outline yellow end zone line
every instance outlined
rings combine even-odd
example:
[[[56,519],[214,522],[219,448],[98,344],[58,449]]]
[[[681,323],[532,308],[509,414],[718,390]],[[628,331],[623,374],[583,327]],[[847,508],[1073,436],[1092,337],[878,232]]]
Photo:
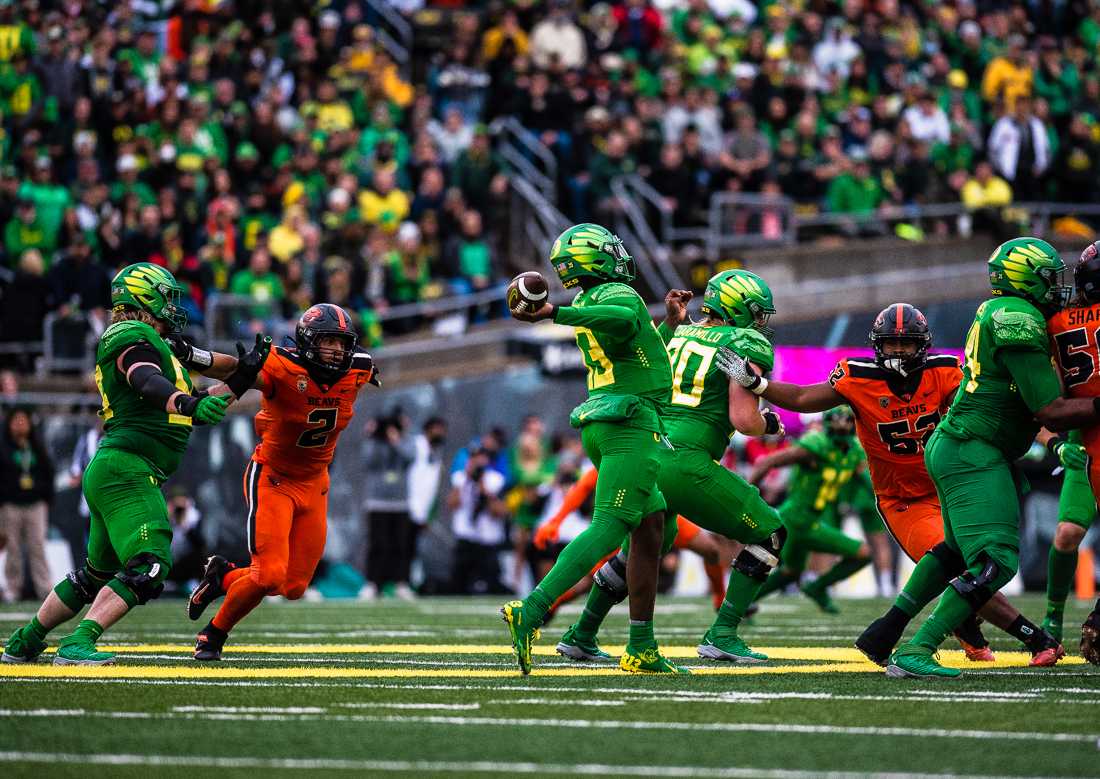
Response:
[[[374,678],[446,678],[461,679],[484,678],[521,678],[517,669],[446,669],[316,667],[252,668],[193,666],[58,666],[38,664],[34,665],[0,665],[0,678],[88,678],[162,679],[167,678],[204,679],[312,678],[343,679]],[[693,675],[737,676],[742,675],[873,672],[883,673],[881,669],[870,663],[828,663],[814,665],[736,666],[693,669]],[[532,677],[624,676],[624,672],[612,666],[585,666],[578,667],[534,669]]]
[[[510,655],[512,648],[506,645],[444,644],[232,644],[226,650],[228,654],[276,654],[299,655],[346,654],[421,655]],[[839,647],[768,647],[753,647],[774,660],[856,663],[871,665],[861,652],[853,648]],[[939,653],[944,664],[960,667],[1009,667],[1026,666],[1031,657],[1027,652],[996,651],[997,662],[992,664],[977,664],[966,661],[962,652],[955,650],[945,650]],[[122,654],[133,653],[176,653],[190,656],[193,650],[191,645],[157,644],[138,644],[134,645],[100,645],[99,650]],[[695,646],[661,646],[663,656],[678,659],[698,659]],[[557,657],[554,646],[542,645],[533,647],[533,654],[538,656]],[[605,646],[604,650],[614,655],[622,654],[623,646]],[[1079,664],[1084,662],[1080,657],[1066,657],[1060,663],[1065,664]]]

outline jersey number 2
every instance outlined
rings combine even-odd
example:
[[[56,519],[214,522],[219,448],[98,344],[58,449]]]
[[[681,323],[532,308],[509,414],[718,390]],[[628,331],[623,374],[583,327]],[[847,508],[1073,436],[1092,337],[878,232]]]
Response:
[[[305,448],[315,448],[324,446],[328,441],[329,435],[335,427],[338,419],[338,408],[322,408],[311,411],[307,417],[307,421],[312,427],[302,432],[297,441],[297,446]]]

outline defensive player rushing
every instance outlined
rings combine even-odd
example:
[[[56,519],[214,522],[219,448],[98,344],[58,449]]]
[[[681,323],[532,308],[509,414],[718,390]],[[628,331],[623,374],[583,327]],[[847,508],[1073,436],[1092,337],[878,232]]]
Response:
[[[673,374],[673,393],[666,419],[673,450],[661,451],[658,484],[669,505],[664,550],[671,546],[679,514],[707,530],[745,544],[733,563],[723,602],[696,650],[701,658],[756,664],[768,660],[766,655],[752,651],[738,635],[738,628],[759,587],[777,563],[786,535],[777,514],[745,480],[718,463],[735,429],[752,436],[781,433],[782,427],[777,414],[759,410],[757,398],[729,380],[714,358],[725,347],[766,370],[773,366],[773,349],[767,338],[767,321],[775,311],[769,287],[758,275],[736,269],[717,274],[708,282],[702,304],[703,321],[684,324],[691,293],[674,289],[665,300],[669,313],[660,330],[667,343]],[[628,595],[628,585],[621,573],[634,553],[624,548],[597,572],[581,617],[563,636],[556,649],[572,659],[597,660],[607,656],[598,647],[596,634],[609,610]]]
[[[1078,547],[1096,516],[1100,482],[1100,427],[1095,426],[1081,431],[1074,431],[1065,439],[1043,430],[1038,440],[1058,456],[1064,470],[1056,533],[1048,555],[1047,608],[1042,627],[1061,641],[1065,603],[1077,568]],[[1046,326],[1055,348],[1055,356],[1066,393],[1071,397],[1084,398],[1100,396],[1100,352],[1096,334],[1100,326],[1100,243],[1093,243],[1084,250],[1074,270],[1075,298],[1067,307],[1050,318]]]
[[[580,430],[585,451],[599,471],[591,525],[565,547],[554,566],[524,601],[510,601],[501,608],[521,672],[528,675],[532,665],[531,651],[547,612],[562,595],[630,536],[634,552],[624,572],[630,588],[630,637],[619,666],[628,672],[686,672],[662,658],[652,630],[665,501],[656,484],[661,450],[669,447],[661,416],[671,397],[672,375],[663,342],[641,297],[626,283],[634,279],[634,263],[618,237],[599,225],[585,223],[568,228],[555,240],[549,259],[566,289],[581,289],[569,307],[547,303],[533,312],[512,309],[514,318],[531,322],[546,320],[573,326],[587,369],[588,400],[575,408],[569,423]]]
[[[939,497],[923,460],[924,446],[954,397],[963,375],[955,356],[928,354],[933,339],[924,314],[908,303],[895,303],[885,308],[874,320],[869,336],[875,360],[841,359],[826,382],[805,386],[772,381],[745,374],[743,381],[767,400],[788,409],[810,413],[849,403],[856,415],[856,432],[867,454],[869,470],[881,518],[904,552],[916,563],[929,553],[932,557],[907,583],[886,615],[875,622],[860,636],[855,645],[875,662],[883,666],[911,619],[965,567],[963,559],[944,542],[944,526]],[[982,616],[1029,646],[1035,666],[1056,663],[1059,643],[1027,620],[999,593],[981,611]],[[969,619],[955,632],[970,661],[991,661],[995,659],[975,620]]]
[[[219,660],[229,632],[268,595],[281,595],[290,600],[302,598],[325,548],[330,465],[338,437],[352,419],[357,395],[366,384],[379,385],[378,373],[369,354],[358,349],[358,337],[349,314],[336,304],[320,303],[303,312],[296,326],[294,348],[277,347],[253,382],[263,396],[255,422],[259,442],[244,475],[244,492],[248,513],[246,529],[250,558],[249,567],[235,567],[216,554],[208,561],[204,576],[190,597],[187,608],[189,618],[196,621],[209,603],[223,594],[227,595],[218,613],[198,634],[193,658],[203,661]],[[212,354],[179,342],[178,349],[185,363],[214,379],[234,370],[235,359],[227,355]]]
[[[748,479],[755,485],[773,468],[789,465],[794,466],[786,498],[779,508],[779,515],[788,534],[780,565],[759,590],[758,599],[801,580],[810,552],[840,555],[841,559],[822,575],[799,588],[826,613],[837,613],[838,609],[829,594],[828,587],[851,576],[871,562],[870,545],[844,534],[838,527],[838,498],[841,490],[852,478],[865,461],[865,454],[855,437],[855,422],[851,411],[846,405],[827,410],[823,418],[824,430],[810,430],[790,446],[758,460]]]
[[[271,340],[258,336],[256,347],[246,355],[238,344],[241,361],[210,394],[192,392],[191,379],[172,353],[163,336],[186,325],[186,314],[179,304],[183,289],[167,270],[145,262],[124,267],[111,282],[111,325],[103,332],[97,348],[95,378],[102,397],[103,438],[83,477],[83,492],[91,513],[86,563],[57,584],[30,622],[11,634],[2,656],[4,662],[32,662],[45,650],[47,632],[92,605],[73,632],[60,640],[54,665],[112,665],[114,654],[96,651],[97,638],[133,608],[159,596],[172,563],[171,546],[172,533],[161,485],[177,469],[194,424],[216,424],[225,417],[229,391],[238,398],[250,387],[265,360]]]
[[[952,579],[935,608],[911,640],[892,652],[886,670],[889,677],[958,677],[961,671],[941,666],[933,654],[945,638],[972,613],[981,608],[1017,573],[1019,534],[1019,494],[1025,483],[1011,464],[1028,450],[1041,426],[1057,431],[1094,425],[1100,416],[1100,398],[1062,398],[1059,377],[1052,365],[1045,319],[1064,307],[1071,289],[1062,282],[1066,267],[1053,246],[1038,238],[1026,237],[1006,241],[995,250],[987,263],[993,297],[980,305],[966,340],[962,385],[947,414],[928,440],[925,459],[941,501],[947,549],[962,556],[967,569]],[[928,569],[942,566],[934,556],[924,555],[912,576],[928,578]],[[915,604],[918,610],[935,596],[929,594],[926,601]],[[1060,645],[1055,654],[1065,655]]]

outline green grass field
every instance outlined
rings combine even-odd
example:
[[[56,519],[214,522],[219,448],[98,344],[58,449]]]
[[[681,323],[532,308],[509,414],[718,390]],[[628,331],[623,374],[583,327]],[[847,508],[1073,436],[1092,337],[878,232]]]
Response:
[[[1100,671],[1076,657],[1076,630],[1089,606],[1072,602],[1067,616],[1069,657],[1053,670],[1027,669],[1014,641],[986,626],[1000,659],[996,666],[969,666],[962,680],[935,683],[891,680],[849,647],[856,634],[885,606],[883,601],[841,601],[841,616],[820,616],[804,598],[772,598],[744,633],[752,644],[775,656],[770,664],[752,668],[704,663],[693,650],[712,614],[702,599],[660,601],[657,632],[667,651],[697,671],[692,677],[630,676],[612,668],[577,666],[551,653],[578,607],[569,607],[544,631],[534,674],[521,679],[511,659],[495,599],[425,599],[417,602],[265,604],[235,632],[223,663],[199,665],[188,658],[196,624],[186,621],[182,601],[159,601],[132,614],[102,641],[122,649],[118,666],[101,668],[56,668],[44,661],[32,666],[0,666],[0,776],[189,776],[258,769],[266,774],[468,776],[511,774],[691,777],[944,776],[1097,776],[1100,772]],[[30,614],[26,607],[0,609],[0,629],[5,637]],[[605,643],[621,646],[626,636],[626,611],[614,613]],[[1018,599],[1033,619],[1042,614],[1039,597]],[[962,665],[962,656],[951,647],[943,656]]]

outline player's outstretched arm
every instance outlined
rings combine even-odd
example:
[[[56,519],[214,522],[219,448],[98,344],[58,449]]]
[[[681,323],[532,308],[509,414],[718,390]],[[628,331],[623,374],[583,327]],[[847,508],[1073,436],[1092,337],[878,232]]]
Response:
[[[133,389],[138,392],[142,399],[152,407],[162,409],[168,413],[189,417],[201,424],[216,424],[224,418],[228,402],[223,396],[193,395],[180,389],[164,375],[159,364],[160,356],[151,344],[142,341],[125,350],[116,360],[116,366]]]
[[[759,399],[749,391],[730,379],[728,409],[728,417],[731,424],[738,431],[749,436],[776,435],[784,432],[783,426],[778,414],[768,409],[759,410]]]
[[[1048,355],[1037,350],[1014,350],[1004,352],[1001,358],[1016,384],[1025,403],[1034,414],[1037,421],[1050,431],[1061,432],[1089,426],[1100,420],[1100,398],[1066,398],[1061,396],[1060,378],[1051,365]]]
[[[766,456],[760,459],[755,463],[748,479],[751,484],[757,484],[773,469],[790,465],[813,462],[814,455],[808,450],[798,445],[791,445],[790,447]]]
[[[1088,463],[1088,456],[1078,437],[1066,438],[1043,427],[1036,437],[1036,442],[1048,449],[1049,452],[1058,458],[1062,468],[1073,470],[1085,470]]]
[[[197,345],[188,337],[178,334],[169,334],[163,338],[182,365],[190,371],[194,371],[208,378],[223,380],[229,377],[237,367],[237,358],[231,355],[205,349]]]
[[[806,386],[783,382],[770,381],[762,376],[762,371],[728,347],[722,347],[716,357],[716,365],[735,383],[756,395],[785,409],[805,413],[819,412],[847,403],[845,399],[828,381]]]

